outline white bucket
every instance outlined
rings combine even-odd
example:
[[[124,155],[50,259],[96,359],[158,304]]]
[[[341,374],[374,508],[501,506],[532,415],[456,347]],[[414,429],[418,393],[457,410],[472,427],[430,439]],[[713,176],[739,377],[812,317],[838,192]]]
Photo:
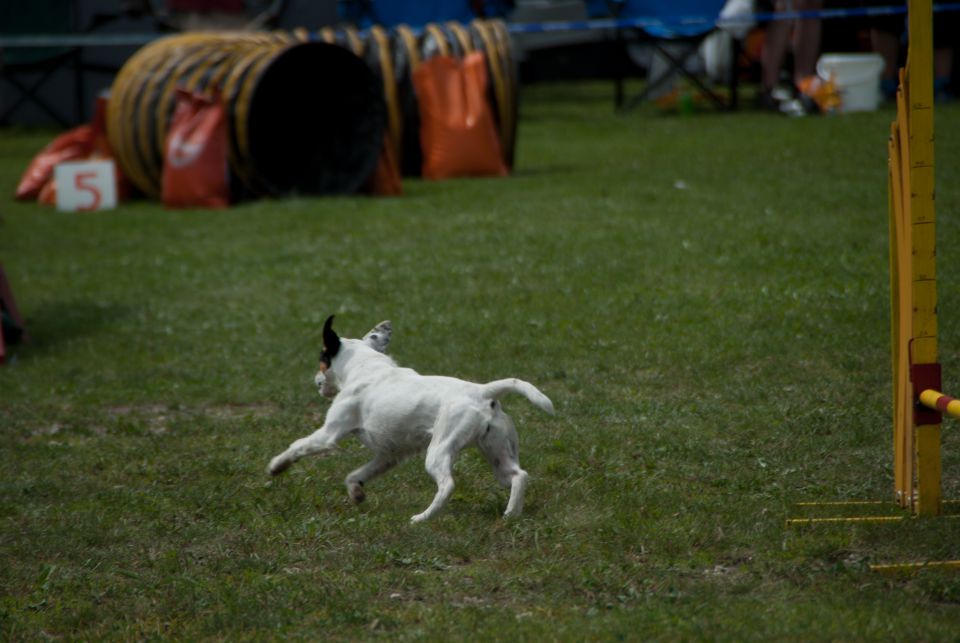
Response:
[[[817,74],[824,80],[833,79],[842,100],[840,112],[871,111],[876,110],[881,101],[880,80],[884,65],[882,57],[876,53],[864,54],[823,54],[817,62]]]

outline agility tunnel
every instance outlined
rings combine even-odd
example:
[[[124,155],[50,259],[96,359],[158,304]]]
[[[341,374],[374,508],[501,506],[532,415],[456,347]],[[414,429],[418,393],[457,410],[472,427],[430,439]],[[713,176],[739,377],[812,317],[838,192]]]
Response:
[[[387,116],[381,86],[364,61],[346,47],[308,40],[302,31],[273,33],[227,34],[193,33],[168,37],[143,47],[122,67],[112,87],[108,115],[108,136],[118,163],[136,187],[149,197],[160,198],[164,144],[175,108],[177,88],[200,93],[219,93],[226,106],[229,136],[229,161],[232,183],[252,196],[314,195],[356,192],[374,169],[382,146]]]

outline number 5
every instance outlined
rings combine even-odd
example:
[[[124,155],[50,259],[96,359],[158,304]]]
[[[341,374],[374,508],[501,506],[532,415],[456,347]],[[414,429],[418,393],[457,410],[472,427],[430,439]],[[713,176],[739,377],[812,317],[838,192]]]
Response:
[[[101,202],[101,192],[98,186],[87,182],[97,177],[97,172],[89,171],[84,171],[75,173],[74,186],[77,191],[85,191],[91,193],[92,197],[92,203],[87,206],[76,208],[81,211],[88,211],[97,210]]]

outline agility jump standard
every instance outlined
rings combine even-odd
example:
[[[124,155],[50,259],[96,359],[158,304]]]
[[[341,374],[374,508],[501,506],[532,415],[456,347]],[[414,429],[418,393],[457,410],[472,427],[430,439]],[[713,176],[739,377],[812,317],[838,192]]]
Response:
[[[888,147],[891,331],[893,384],[894,504],[906,510],[898,514],[789,519],[788,527],[826,523],[882,523],[902,520],[910,516],[942,516],[944,505],[955,506],[960,503],[941,499],[941,422],[943,413],[960,418],[960,401],[943,394],[937,347],[936,239],[935,228],[932,0],[909,0],[909,42],[906,69],[901,69],[896,121],[892,123]],[[870,566],[877,572],[906,572],[927,568],[960,569],[960,560]],[[798,508],[882,507],[892,503],[881,501],[845,501],[841,502],[797,503]],[[953,512],[947,517],[960,518]]]
[[[891,327],[893,379],[894,473],[896,503],[917,515],[934,516],[942,514],[941,484],[940,427],[943,412],[958,409],[960,403],[951,404],[952,398],[943,395],[937,341],[936,239],[935,229],[933,58],[932,5],[930,0],[910,0],[909,5],[909,45],[906,69],[900,70],[900,87],[897,98],[897,120],[892,124],[889,142],[889,176]]]

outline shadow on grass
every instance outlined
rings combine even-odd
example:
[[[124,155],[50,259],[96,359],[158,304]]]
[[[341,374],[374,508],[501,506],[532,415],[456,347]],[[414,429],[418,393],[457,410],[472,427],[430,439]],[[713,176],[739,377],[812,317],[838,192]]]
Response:
[[[115,326],[133,313],[131,307],[85,298],[73,299],[42,305],[25,316],[26,329],[29,335],[29,342],[18,347],[22,353],[42,354],[56,349],[60,346],[78,338],[94,335],[111,326]]]
[[[531,167],[527,166],[513,170],[512,176],[518,178],[571,174],[582,171],[582,167],[571,164],[547,164]]]

